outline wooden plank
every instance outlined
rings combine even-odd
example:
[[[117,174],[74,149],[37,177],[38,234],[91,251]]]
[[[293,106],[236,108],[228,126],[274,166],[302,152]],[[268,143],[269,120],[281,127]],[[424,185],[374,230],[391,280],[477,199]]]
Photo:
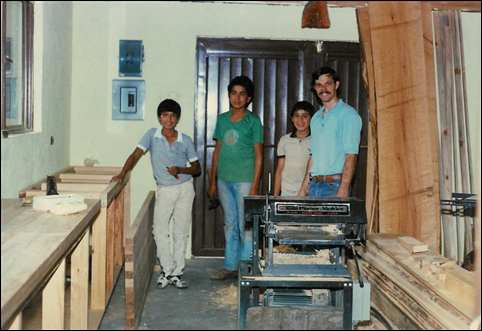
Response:
[[[425,46],[421,2],[370,2],[368,6],[371,34],[373,61],[375,76],[377,112],[379,170],[380,232],[408,234],[426,243],[438,251],[440,230],[439,219],[438,173],[434,173],[434,163],[438,159],[437,148],[432,145],[437,134],[432,123],[433,116],[431,112],[433,100],[427,88],[429,77],[425,74],[428,58],[419,55],[424,53]]]
[[[64,329],[64,316],[65,294],[65,259],[63,259],[55,272],[43,290],[42,299],[42,330],[59,330]]]
[[[103,192],[109,186],[106,184],[84,183],[57,183],[57,190],[59,193],[63,193],[68,191],[71,192]],[[46,191],[47,187],[47,185],[45,182],[41,184],[41,190]]]
[[[99,175],[87,174],[67,173],[63,173],[59,175],[59,180],[60,178],[61,182],[67,183],[101,183],[108,184],[111,180],[113,176],[114,175]]]
[[[105,285],[106,281],[106,243],[107,227],[106,218],[107,212],[106,208],[102,207],[99,214],[94,222],[92,226],[92,268],[91,305],[92,309],[97,310],[104,310],[107,302],[106,295],[106,289]]]
[[[114,262],[115,238],[116,209],[118,200],[114,199],[107,208],[107,214],[106,235],[105,239],[106,243],[106,281],[105,285],[106,289],[106,298],[108,299],[114,287],[114,274],[115,266]]]
[[[85,166],[73,166],[72,168],[74,172],[74,173],[81,174],[105,175],[117,175],[122,169],[122,167],[118,167],[98,166],[89,167]]]
[[[480,1],[429,1],[428,4],[431,10],[458,10],[470,12],[481,12],[481,5]]]
[[[70,310],[70,329],[84,330],[88,329],[88,307],[89,273],[89,231],[86,232],[75,250],[71,256],[71,280],[70,297],[71,301]]]
[[[133,224],[128,229],[126,233],[125,246],[125,277],[126,327],[130,329],[134,329],[138,327],[139,322],[147,295],[156,257],[156,252],[154,239],[152,233],[152,226],[154,213],[155,195],[155,191],[150,191],[145,200]]]
[[[416,253],[428,251],[428,246],[412,237],[404,236],[397,238],[401,245],[411,253],[411,254]]]
[[[453,91],[450,80],[444,78],[449,75],[448,68],[450,58],[445,50],[448,39],[444,27],[448,22],[438,11],[433,14],[436,55],[438,71],[437,69],[438,92],[440,131],[440,199],[450,200],[453,190],[453,167],[451,159],[453,152],[453,135],[452,113],[450,109],[453,94],[448,91]],[[446,215],[442,215],[443,239],[443,249],[444,255],[458,261],[458,252],[457,225],[452,216]]]
[[[22,190],[19,191],[18,196],[19,198],[23,198],[25,194],[25,191],[32,190],[36,190],[40,189],[41,183],[46,181],[46,178],[44,178],[34,184],[31,185]],[[73,171],[73,168],[69,166],[69,167],[64,168],[59,171],[51,175],[55,177],[58,178],[59,174]]]
[[[398,274],[392,275],[396,280],[395,281],[405,282],[410,280],[410,284],[419,284],[418,290],[413,295],[424,292],[428,293],[428,297],[437,302],[445,311],[449,311],[459,319],[469,321],[475,317],[474,312],[476,292],[475,274],[456,266],[448,259],[430,252],[414,256],[402,247],[396,236],[380,235],[370,235],[367,247],[369,252],[376,253],[378,261],[384,262],[373,262],[377,259],[371,259],[370,263],[376,265],[377,269],[388,268],[392,270],[397,270]],[[468,288],[464,285],[454,289],[444,284],[446,280],[446,268],[450,269],[454,276],[460,278],[456,283],[470,283],[470,278],[472,288]],[[470,301],[466,298],[472,298]]]
[[[362,53],[362,75],[366,91],[368,92],[368,104],[369,116],[367,159],[366,184],[366,192],[365,196],[366,202],[366,210],[368,221],[368,232],[379,232],[379,204],[378,197],[379,191],[378,168],[378,149],[377,126],[377,117],[375,88],[375,77],[373,63],[372,47],[369,16],[368,8],[359,8],[357,11],[357,16],[359,31]]]

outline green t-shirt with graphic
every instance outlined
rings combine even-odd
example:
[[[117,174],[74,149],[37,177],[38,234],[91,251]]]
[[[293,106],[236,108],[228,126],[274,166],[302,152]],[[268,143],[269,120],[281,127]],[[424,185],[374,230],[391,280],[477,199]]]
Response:
[[[214,139],[222,143],[218,163],[217,175],[220,180],[231,182],[252,182],[254,177],[255,163],[255,154],[254,145],[258,143],[263,143],[263,130],[261,122],[258,116],[250,111],[246,111],[246,114],[240,121],[233,123],[230,119],[232,112],[228,111],[219,115],[218,116],[214,133]]]

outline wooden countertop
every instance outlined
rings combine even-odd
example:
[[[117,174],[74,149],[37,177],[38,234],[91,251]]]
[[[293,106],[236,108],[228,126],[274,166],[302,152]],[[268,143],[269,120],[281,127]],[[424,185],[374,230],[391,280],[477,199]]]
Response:
[[[51,213],[33,210],[32,206],[22,206],[21,199],[1,199],[1,326],[3,330],[7,322],[26,304],[30,297],[42,284],[73,245],[79,240],[80,236],[93,221],[100,210],[100,200],[84,200],[89,208],[79,213],[66,216],[59,216]]]

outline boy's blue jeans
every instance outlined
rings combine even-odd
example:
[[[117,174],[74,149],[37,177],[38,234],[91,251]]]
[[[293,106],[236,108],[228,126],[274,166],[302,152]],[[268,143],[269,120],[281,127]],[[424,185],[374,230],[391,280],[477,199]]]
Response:
[[[224,268],[233,271],[238,269],[240,259],[246,261],[251,259],[252,245],[252,237],[251,230],[245,232],[244,207],[244,196],[249,195],[251,187],[251,182],[229,182],[218,179],[218,194],[224,213],[225,252],[224,257]]]
[[[320,198],[327,197],[335,197],[339,187],[341,183],[341,180],[335,180],[329,183],[325,182],[321,182],[311,181],[309,185],[309,191],[308,195],[311,197],[316,197]]]

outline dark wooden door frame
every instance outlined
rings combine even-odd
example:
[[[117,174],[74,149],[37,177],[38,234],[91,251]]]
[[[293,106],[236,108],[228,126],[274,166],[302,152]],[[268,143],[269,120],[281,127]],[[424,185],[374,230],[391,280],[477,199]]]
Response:
[[[251,58],[265,58],[269,56],[276,58],[286,58],[287,53],[298,60],[298,72],[305,75],[299,78],[297,98],[310,101],[317,106],[313,99],[310,86],[311,74],[314,69],[322,65],[329,65],[333,67],[340,73],[344,86],[343,97],[362,114],[363,124],[363,130],[360,149],[360,154],[353,191],[358,192],[357,196],[364,198],[366,171],[366,146],[367,110],[366,93],[361,98],[362,92],[354,96],[348,90],[360,90],[363,86],[361,82],[360,65],[360,52],[358,43],[342,42],[324,42],[321,47],[322,51],[318,52],[314,41],[287,41],[265,40],[232,39],[198,38],[197,43],[197,73],[194,142],[205,175],[195,178],[196,197],[193,210],[192,244],[193,256],[223,256],[223,245],[224,241],[222,224],[221,211],[215,213],[207,210],[208,199],[204,189],[208,183],[207,168],[212,154],[206,146],[213,143],[211,138],[207,136],[207,124],[205,112],[208,105],[208,83],[210,78],[208,74],[208,55],[231,56]],[[244,74],[256,78],[253,66],[248,63],[239,70],[239,62],[237,74]],[[274,173],[274,169],[264,169],[263,174],[264,181],[261,185],[264,193],[267,188],[267,171]],[[207,241],[215,241],[214,247],[208,248],[202,246],[208,235],[212,236]],[[227,95],[217,97],[218,103],[215,107],[224,108],[225,104],[221,105],[219,100],[227,101]],[[275,147],[277,140],[264,146],[272,152]],[[255,102],[267,102],[267,100],[257,100],[256,95],[253,104],[253,111],[263,108],[255,106]],[[358,80],[348,79],[354,72],[358,75]],[[207,234],[210,226],[215,229],[215,234]],[[243,44],[242,50],[245,54],[241,56],[239,43]],[[280,131],[269,135],[280,136]],[[268,42],[270,46],[270,51],[265,50]],[[224,89],[217,93],[228,93]],[[227,86],[228,80],[221,83]],[[208,212],[210,216],[206,217]]]

